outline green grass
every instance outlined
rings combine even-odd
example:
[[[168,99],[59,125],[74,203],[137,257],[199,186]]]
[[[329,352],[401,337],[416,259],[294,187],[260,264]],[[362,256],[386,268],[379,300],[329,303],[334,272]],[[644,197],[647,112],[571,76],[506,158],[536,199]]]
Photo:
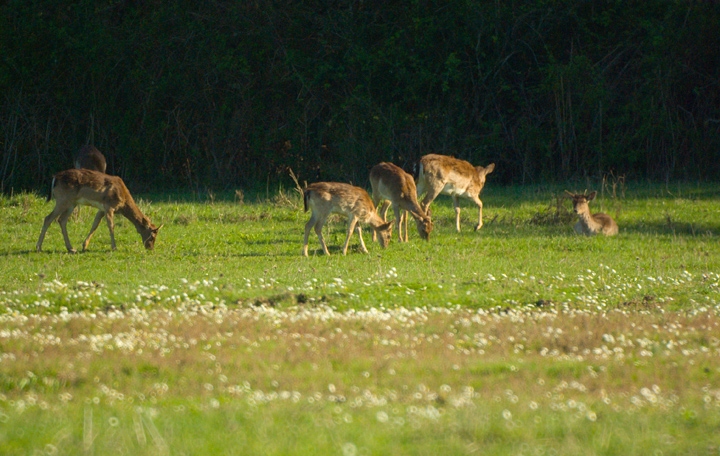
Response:
[[[412,225],[409,244],[392,243],[384,251],[365,234],[369,255],[361,254],[355,237],[347,256],[340,255],[346,221],[339,219],[324,228],[332,256],[323,256],[313,232],[309,259],[300,256],[306,215],[296,195],[284,193],[239,204],[232,196],[136,195],[142,210],[162,228],[154,251],[146,252],[130,222],[116,218],[117,252],[110,251],[107,229],[101,225],[86,253],[67,255],[57,224],[49,229],[41,254],[33,252],[42,221],[52,207],[39,196],[24,194],[0,198],[0,451],[7,454],[455,454],[717,454],[720,449],[720,318],[720,185],[677,185],[671,188],[636,185],[612,196],[608,190],[590,208],[614,215],[621,231],[615,238],[576,237],[567,200],[557,213],[553,196],[563,189],[547,187],[487,188],[483,196],[485,225],[478,233],[471,230],[477,211],[463,203],[462,233],[455,233],[453,207],[444,196],[433,204],[434,231],[429,242],[420,241]],[[80,246],[95,212],[87,207],[68,225],[74,245]]]

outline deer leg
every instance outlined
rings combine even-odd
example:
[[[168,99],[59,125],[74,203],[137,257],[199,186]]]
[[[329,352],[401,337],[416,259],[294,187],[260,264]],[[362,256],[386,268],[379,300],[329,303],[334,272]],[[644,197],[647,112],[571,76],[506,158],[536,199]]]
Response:
[[[346,255],[347,249],[349,245],[350,239],[354,231],[357,224],[358,219],[354,215],[350,215],[348,222],[347,235],[342,251],[343,255]],[[365,248],[364,244],[362,242],[362,237],[360,234],[360,240],[362,248]],[[366,248],[365,250],[363,251],[367,252]]]
[[[459,201],[457,195],[453,195],[453,203],[455,211],[456,217],[456,228],[457,232],[461,232],[460,225],[460,212],[461,210],[459,205]]]
[[[305,225],[304,241],[302,251],[302,255],[308,257],[308,247],[310,231],[312,230],[316,222],[315,218],[315,214],[313,212],[310,219]]]
[[[379,204],[381,200],[382,199],[384,204],[386,201],[379,196],[379,194],[373,189],[371,198],[374,206],[378,215],[381,213],[381,207]]]
[[[325,223],[326,218],[322,218],[317,221],[314,228],[317,235],[323,251],[327,255],[331,255],[328,249],[322,233],[322,229]]]
[[[403,242],[402,229],[402,216],[403,212],[399,205],[393,205],[393,209],[395,218],[395,227],[398,233],[399,238],[399,242]]]
[[[403,211],[401,216],[404,226],[405,238],[405,242],[408,242],[408,229],[407,227],[408,223],[409,213],[406,209],[405,211]]]
[[[389,208],[391,204],[389,201],[385,200],[382,205],[382,206],[377,209],[378,216],[379,215],[381,215],[383,221],[386,222],[387,220],[387,213]],[[374,243],[377,239],[377,233],[373,229],[372,236],[372,240]]]
[[[111,247],[112,251],[116,251],[116,244],[114,236],[114,212],[111,210],[106,213],[105,217],[107,222],[107,224],[109,231],[111,243]]]
[[[431,203],[439,196],[441,192],[443,187],[439,186],[440,187],[430,187],[422,201],[421,205],[423,212],[428,213],[428,210]]]
[[[480,229],[483,225],[482,217],[483,204],[481,200],[480,200],[478,196],[477,196],[473,198],[472,199],[478,207],[479,209],[478,223],[475,229],[476,231]]]
[[[585,233],[585,232],[583,228],[582,222],[578,221],[574,226],[574,231],[579,235],[584,235]]]
[[[358,234],[361,248],[362,251],[367,254],[369,252],[368,251],[364,243],[363,237],[362,234],[362,228],[359,222],[356,225],[356,229]]]
[[[82,250],[83,252],[86,251],[91,238],[98,227],[102,219],[105,215],[105,211],[99,210],[95,217],[89,233],[83,243]]]
[[[66,209],[61,213],[58,219],[58,222],[60,225],[64,240],[67,251],[73,254],[78,252],[72,247],[67,230],[67,222],[73,211],[74,206]]]
[[[378,213],[382,212],[382,218],[384,222],[387,222],[387,213],[391,204],[391,202],[387,201],[384,201],[382,206]]]
[[[38,240],[36,246],[36,251],[40,253],[44,239],[44,238],[48,229],[54,220],[55,221],[59,216],[60,212],[58,210],[58,206],[56,206],[51,212],[44,220],[43,226]]]

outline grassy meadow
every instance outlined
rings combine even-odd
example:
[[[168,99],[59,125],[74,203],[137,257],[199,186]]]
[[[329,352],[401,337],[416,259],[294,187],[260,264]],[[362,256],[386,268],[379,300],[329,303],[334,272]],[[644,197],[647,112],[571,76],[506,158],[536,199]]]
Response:
[[[99,227],[86,253],[67,255],[57,223],[49,229],[41,253],[34,252],[43,219],[53,208],[42,196],[24,193],[0,198],[0,455],[199,455],[432,455],[499,454],[526,455],[653,455],[720,454],[720,185],[606,185],[589,207],[613,215],[621,230],[615,238],[575,236],[570,201],[556,199],[562,187],[494,187],[490,182],[483,193],[485,226],[475,233],[476,208],[463,201],[462,232],[456,234],[451,199],[441,196],[433,205],[434,233],[423,243],[410,222],[410,243],[393,242],[383,251],[363,229],[369,255],[361,254],[355,236],[346,257],[339,252],[345,237],[345,219],[335,218],[324,229],[331,256],[322,255],[315,233],[310,234],[310,258],[301,257],[304,223],[309,219],[296,192],[281,190],[265,195],[135,195],[140,207],[161,229],[154,251],[146,252],[131,223],[116,216],[117,251],[111,251],[106,225]],[[96,211],[85,206],[67,225],[75,248],[80,247]]]

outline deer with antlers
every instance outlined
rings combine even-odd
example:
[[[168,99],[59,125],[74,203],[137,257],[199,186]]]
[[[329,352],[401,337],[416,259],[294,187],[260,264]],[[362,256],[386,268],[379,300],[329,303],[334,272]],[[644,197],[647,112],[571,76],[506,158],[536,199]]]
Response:
[[[372,198],[379,214],[382,214],[382,218],[386,221],[388,208],[392,205],[395,217],[395,224],[399,237],[400,242],[408,242],[407,224],[408,213],[415,219],[418,232],[421,238],[425,240],[429,240],[429,234],[434,228],[431,220],[420,206],[417,200],[417,190],[413,177],[401,168],[391,163],[384,162],[372,167],[370,174],[370,181],[372,189]],[[378,207],[380,199],[384,200],[382,206]],[[404,223],[404,238],[403,235],[403,221]],[[372,239],[375,240],[375,232]]]
[[[67,221],[76,205],[88,205],[99,209],[90,231],[83,244],[82,251],[86,250],[92,236],[103,218],[106,218],[110,234],[112,250],[117,250],[114,235],[114,216],[116,212],[122,215],[132,222],[142,239],[143,244],[147,250],[153,250],[158,232],[162,226],[156,227],[151,222],[139,209],[121,178],[86,169],[69,169],[55,175],[48,200],[55,198],[55,206],[51,213],[46,217],[35,249],[40,253],[46,232],[53,221],[57,220],[60,225],[66,247],[69,253],[76,253],[70,242],[67,230]]]
[[[386,248],[392,236],[392,222],[385,222],[377,213],[370,197],[364,189],[343,183],[336,183],[320,182],[309,185],[303,190],[304,208],[306,212],[311,209],[312,213],[309,221],[305,224],[304,242],[302,252],[303,256],[308,256],[308,246],[310,231],[314,228],[323,251],[326,255],[330,255],[322,233],[322,229],[330,213],[338,213],[348,217],[347,237],[341,252],[345,255],[353,232],[357,229],[361,249],[364,253],[368,253],[362,235],[361,224],[369,224],[378,236],[378,241],[382,248]]]
[[[443,155],[430,154],[421,157],[417,187],[418,195],[426,194],[421,204],[424,211],[429,214],[429,206],[439,194],[444,194],[452,196],[456,217],[456,230],[460,233],[460,210],[458,197],[464,197],[474,202],[479,207],[479,216],[475,230],[479,230],[483,226],[482,217],[483,204],[479,195],[485,184],[487,174],[491,173],[495,167],[494,163],[485,167],[479,166],[475,167],[466,161]]]
[[[604,213],[599,213],[591,214],[588,203],[595,198],[597,192],[594,191],[588,195],[586,193],[580,194],[576,194],[566,191],[566,194],[572,199],[573,207],[573,211],[578,215],[579,221],[575,224],[574,229],[576,233],[591,236],[599,234],[610,236],[618,234],[618,226],[611,216]]]

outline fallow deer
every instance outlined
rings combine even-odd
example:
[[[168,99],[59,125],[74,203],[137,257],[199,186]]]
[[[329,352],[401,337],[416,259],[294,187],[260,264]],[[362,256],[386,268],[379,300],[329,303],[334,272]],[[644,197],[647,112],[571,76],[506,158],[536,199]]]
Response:
[[[407,224],[408,212],[415,219],[418,232],[423,240],[429,240],[429,234],[433,229],[433,225],[430,219],[417,202],[417,191],[413,177],[397,166],[391,163],[384,162],[372,167],[370,174],[370,181],[372,189],[372,198],[379,214],[382,214],[383,220],[387,220],[387,211],[392,204],[395,217],[395,224],[399,237],[400,242],[408,242]],[[381,199],[385,200],[382,207],[377,206]],[[403,220],[405,234],[403,239]],[[375,240],[375,232],[372,239]]]
[[[112,250],[116,250],[116,245],[114,237],[114,213],[118,212],[132,222],[140,235],[146,249],[153,250],[159,227],[155,227],[148,218],[139,209],[121,178],[86,169],[70,169],[59,173],[54,176],[51,191],[47,201],[54,197],[56,205],[52,212],[46,217],[35,249],[40,253],[46,232],[54,220],[58,219],[64,239],[65,245],[69,253],[76,253],[70,242],[67,230],[67,221],[75,206],[80,205],[89,205],[99,209],[89,233],[83,244],[82,251],[86,250],[91,238],[104,216],[109,229]]]
[[[479,230],[483,226],[482,215],[483,204],[479,195],[485,184],[486,176],[494,170],[495,164],[491,164],[486,167],[479,166],[475,167],[466,161],[443,155],[430,154],[422,157],[420,163],[419,175],[417,185],[418,196],[426,193],[421,205],[424,211],[429,215],[429,206],[440,193],[452,196],[456,217],[456,230],[460,233],[460,210],[458,197],[464,197],[474,202],[479,207],[479,216],[475,230]]]
[[[96,147],[89,145],[84,145],[79,151],[75,161],[75,169],[87,169],[104,173],[106,172],[107,164],[104,156]]]
[[[331,212],[348,216],[347,238],[341,251],[345,256],[353,231],[357,228],[361,249],[365,253],[369,253],[363,241],[360,223],[369,224],[379,237],[378,241],[382,248],[386,248],[392,236],[392,222],[386,222],[379,217],[369,195],[364,189],[343,183],[334,183],[320,182],[309,185],[303,190],[304,206],[305,211],[312,210],[311,218],[306,224],[302,254],[308,257],[308,244],[310,231],[314,228],[323,251],[326,255],[330,255],[322,234],[322,228]]]
[[[610,236],[618,234],[618,226],[611,216],[604,213],[599,213],[591,214],[588,203],[595,198],[597,192],[594,191],[588,195],[584,194],[575,194],[565,191],[572,199],[574,212],[578,215],[579,220],[574,227],[576,233],[590,236],[600,234]]]

